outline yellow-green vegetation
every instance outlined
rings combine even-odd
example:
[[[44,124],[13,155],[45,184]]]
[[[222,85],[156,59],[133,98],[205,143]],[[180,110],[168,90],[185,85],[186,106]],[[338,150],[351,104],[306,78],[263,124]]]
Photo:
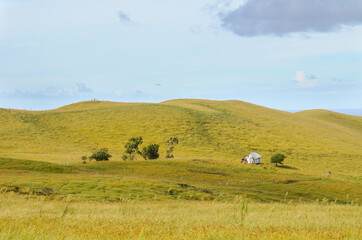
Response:
[[[93,199],[114,199],[118,197],[112,184],[118,181],[120,185],[133,186],[129,182],[160,185],[166,188],[180,188],[180,184],[184,183],[199,189],[210,189],[214,193],[205,198],[215,199],[218,195],[233,197],[240,194],[263,201],[280,201],[286,192],[294,199],[312,200],[325,198],[342,202],[361,199],[361,183],[362,137],[361,132],[362,118],[320,110],[301,112],[295,114],[271,109],[239,101],[173,100],[158,104],[142,103],[124,103],[93,101],[83,102],[48,111],[25,111],[4,109],[0,110],[0,152],[2,156],[0,169],[7,174],[0,175],[0,185],[4,186],[49,188],[53,190],[55,196],[73,194]],[[124,146],[128,138],[142,136],[144,140],[142,147],[151,144],[160,144],[161,160],[144,161],[140,156],[133,162],[125,162],[121,160],[124,152]],[[240,158],[255,150],[262,155],[262,162],[269,162],[272,155],[280,152],[287,157],[284,168],[276,168],[269,164],[257,166],[248,166],[240,163]],[[88,155],[96,149],[106,147],[113,156],[109,163],[94,163],[82,164],[81,156]],[[166,151],[165,141],[172,136],[177,136],[179,143],[174,151],[175,159],[165,159]],[[146,200],[160,194],[150,187],[148,196],[142,184],[139,196]],[[91,184],[101,180],[107,190],[82,188],[83,184]],[[125,194],[134,194],[135,189],[130,188]],[[181,192],[189,192],[191,188],[181,188]],[[181,196],[187,200],[188,193]],[[20,181],[17,174],[23,175]],[[59,184],[69,185],[61,188]],[[54,179],[51,174],[59,175]],[[35,177],[40,179],[32,181]]]
[[[233,199],[237,196],[264,202],[305,201],[335,201],[339,203],[359,203],[361,195],[361,187],[360,178],[342,179],[325,176],[316,176],[303,174],[301,170],[291,168],[278,168],[274,164],[257,166],[253,165],[242,165],[238,162],[206,159],[141,160],[129,161],[89,162],[85,164],[80,163],[69,165],[62,165],[37,161],[0,158],[0,184],[5,192],[13,192],[23,195],[35,196],[42,195],[49,199],[63,199],[71,195],[79,200],[112,201],[119,201],[120,197],[129,200],[150,201],[173,200],[212,200],[225,202]]]
[[[330,123],[330,126],[332,126],[339,129],[340,130],[345,129],[349,134],[353,134],[357,133],[357,135],[361,136],[362,132],[362,124],[361,117],[348,115],[334,112],[326,110],[306,110],[308,111],[303,111],[296,113],[297,115],[304,116],[316,119],[317,120],[323,121],[325,123]]]
[[[251,151],[256,151],[263,156],[264,161],[276,152],[283,152],[294,165],[306,168],[325,170],[326,167],[338,171],[343,169],[350,173],[355,169],[356,165],[361,159],[362,146],[361,133],[361,126],[362,118],[334,113],[340,120],[337,128],[334,124],[298,113],[294,114],[270,109],[239,101],[176,100],[158,104],[134,103],[121,103],[94,101],[84,102],[71,105],[54,110],[34,112],[2,109],[0,113],[0,153],[11,157],[58,162],[63,160],[76,161],[82,153],[88,154],[94,149],[100,147],[107,147],[114,153],[116,158],[121,155],[124,145],[130,137],[142,136],[144,140],[144,146],[151,143],[161,144],[161,152],[165,151],[164,141],[171,136],[177,136],[180,142],[176,149],[175,156],[208,157],[222,159],[238,159]],[[341,126],[343,122],[346,127],[353,126],[354,131],[346,131]],[[343,157],[343,161],[336,161],[331,159],[339,159]]]
[[[246,202],[241,199],[236,199],[229,203],[182,201],[168,201],[160,203],[156,202],[120,201],[116,203],[84,202],[75,201],[70,198],[60,201],[44,201],[43,196],[36,199],[26,199],[26,196],[16,197],[12,194],[0,194],[0,239],[329,239],[360,239],[362,232],[361,224],[362,220],[362,214],[361,207],[350,205],[341,205],[323,202],[308,204],[301,203],[297,204],[263,203]]]
[[[239,101],[175,100],[158,104],[142,103],[122,103],[95,101],[81,102],[50,111],[27,111],[0,109],[0,187],[2,194],[0,209],[0,238],[22,238],[55,239],[64,237],[85,239],[89,238],[190,239],[200,238],[209,239],[269,239],[342,238],[357,239],[361,231],[360,204],[362,193],[362,118],[320,110],[306,111],[295,114],[266,108]],[[123,161],[124,146],[131,137],[143,137],[143,143],[139,148],[152,144],[160,145],[160,158],[156,160],[145,160],[138,155],[133,161]],[[101,148],[107,148],[112,156],[111,161],[88,161],[84,165],[82,158]],[[240,164],[241,158],[251,152],[262,154],[261,165]],[[172,153],[176,158],[166,158],[166,151],[170,148],[164,142],[171,137],[177,137],[178,142]],[[270,164],[270,157],[278,152],[285,155],[284,165]]]

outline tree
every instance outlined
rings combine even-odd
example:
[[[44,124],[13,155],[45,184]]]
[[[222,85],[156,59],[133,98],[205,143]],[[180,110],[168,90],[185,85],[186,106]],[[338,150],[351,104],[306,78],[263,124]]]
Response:
[[[109,150],[106,148],[102,148],[95,150],[89,158],[91,160],[93,159],[97,161],[108,161],[112,156],[113,155],[109,154]]]
[[[279,162],[279,164],[283,164],[284,159],[286,158],[283,154],[277,153],[278,154],[273,154],[275,155],[271,156],[271,163],[275,163],[275,164],[277,167]]]
[[[139,137],[134,138],[134,137],[129,139],[127,143],[125,145],[125,153],[122,157],[123,160],[128,160],[126,159],[133,160],[136,153],[140,154],[141,156],[141,152],[139,150],[139,144],[140,146],[143,142],[143,140],[141,136]]]
[[[159,158],[159,152],[158,154],[159,146],[158,144],[151,144],[146,147],[144,147],[141,153],[142,157],[147,160],[148,159],[155,159]]]
[[[175,145],[177,145],[179,141],[177,137],[169,137],[171,138],[167,139],[165,143],[166,147],[166,158],[174,158],[173,154],[172,153],[175,147]]]

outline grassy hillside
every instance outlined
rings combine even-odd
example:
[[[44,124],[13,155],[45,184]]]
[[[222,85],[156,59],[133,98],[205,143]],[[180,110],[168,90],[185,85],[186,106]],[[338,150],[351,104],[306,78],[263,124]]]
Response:
[[[0,185],[5,191],[28,195],[44,195],[50,198],[63,199],[69,195],[86,200],[101,200],[118,201],[122,199],[133,199],[157,201],[171,199],[229,201],[240,195],[259,201],[310,201],[325,199],[342,203],[359,201],[362,197],[361,164],[362,157],[361,118],[335,113],[317,114],[313,112],[288,113],[238,101],[174,100],[158,104],[140,103],[123,103],[92,101],[78,103],[48,111],[27,111],[0,109],[0,118]],[[132,162],[125,162],[121,160],[124,145],[129,137],[142,136],[145,140],[143,145],[150,143],[157,143],[161,145],[161,159],[154,161],[136,160]],[[253,150],[263,155],[262,162],[269,162],[270,155],[279,152],[287,156],[284,168],[277,168],[269,164],[254,166],[240,164],[240,158]],[[80,156],[90,153],[96,147],[108,147],[114,156],[110,162],[81,164]],[[164,141],[171,136],[176,136],[181,140],[175,151],[176,159],[164,159]],[[329,170],[333,174],[327,177]]]
[[[361,137],[362,135],[362,124],[361,117],[349,115],[338,113],[332,111],[324,110],[309,110],[305,111],[297,112],[296,114],[301,116],[308,117],[318,120],[322,121],[324,123],[334,127],[339,130],[345,130],[345,132],[354,135]]]
[[[347,173],[356,173],[362,156],[361,117],[356,117],[350,122],[350,116],[342,115],[337,126],[299,113],[295,114],[270,109],[239,101],[177,100],[157,104],[141,103],[120,103],[93,101],[77,103],[54,110],[34,112],[4,109],[0,110],[0,151],[2,155],[10,157],[57,162],[62,161],[77,161],[81,155],[90,153],[96,147],[108,147],[116,159],[120,159],[124,145],[129,138],[135,136],[143,136],[144,144],[153,143],[161,144],[161,152],[164,152],[164,142],[167,137],[175,135],[179,137],[180,143],[176,149],[176,156],[183,157],[205,157],[217,159],[228,159],[236,161],[249,152],[256,151],[260,153],[265,161],[276,152],[281,152],[287,155],[289,162],[299,168],[307,168],[311,170],[332,170]],[[343,126],[344,120],[349,123]]]

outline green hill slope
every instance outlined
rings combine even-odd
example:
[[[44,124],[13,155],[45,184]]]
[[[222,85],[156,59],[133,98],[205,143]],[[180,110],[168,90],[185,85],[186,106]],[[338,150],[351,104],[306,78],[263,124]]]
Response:
[[[343,157],[343,169],[355,171],[362,154],[362,142],[360,125],[362,121],[360,117],[351,118],[347,115],[343,115],[348,121],[336,117],[332,118],[325,117],[321,120],[313,118],[302,113],[292,114],[238,101],[178,100],[174,100],[158,104],[142,103],[121,103],[92,101],[73,104],[55,110],[34,112],[14,110],[0,110],[0,150],[2,154],[11,157],[50,161],[70,161],[74,160],[98,147],[108,147],[117,158],[122,154],[124,145],[129,138],[135,136],[143,136],[144,144],[153,143],[161,144],[161,152],[164,152],[163,143],[168,136],[178,136],[181,141],[176,151],[176,156],[183,157],[203,157],[235,160],[252,151],[259,152],[266,159],[276,152],[281,152],[287,155],[292,162],[299,167],[306,167],[305,161],[318,167],[340,169],[342,163],[334,160]]]
[[[299,112],[295,114],[271,109],[239,101],[219,101],[180,99],[157,104],[145,103],[124,103],[93,101],[83,102],[48,111],[27,111],[0,109],[0,172],[0,186],[18,191],[32,191],[42,194],[52,189],[53,196],[65,196],[72,194],[80,198],[99,200],[106,199],[114,201],[121,195],[136,199],[148,200],[153,199],[231,199],[236,195],[243,195],[249,198],[267,201],[282,201],[289,192],[288,198],[309,200],[326,198],[330,200],[341,199],[345,202],[361,198],[361,177],[362,143],[361,126],[362,118],[322,111]],[[139,158],[132,162],[125,162],[121,160],[125,144],[129,138],[141,135],[144,139],[144,144],[157,143],[161,145],[161,159],[156,161],[145,161]],[[287,156],[285,168],[276,168],[271,165],[251,166],[240,163],[240,158],[252,151],[260,153],[264,163],[269,161],[271,155],[280,152]],[[114,156],[109,163],[91,163],[84,165],[80,164],[80,156],[90,154],[93,148],[107,147]],[[163,159],[165,152],[164,142],[169,136],[177,136],[181,142],[176,146],[175,159]],[[332,172],[332,177],[327,177],[327,172]]]
[[[362,117],[355,116],[338,113],[332,111],[324,110],[309,110],[305,111],[297,112],[296,114],[301,116],[308,117],[318,120],[322,121],[340,130],[344,129],[344,131],[353,135],[359,134],[357,135],[362,136]]]

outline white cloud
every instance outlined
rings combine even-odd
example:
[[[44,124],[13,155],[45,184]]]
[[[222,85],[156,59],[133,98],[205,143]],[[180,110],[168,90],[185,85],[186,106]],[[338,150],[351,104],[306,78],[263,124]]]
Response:
[[[296,81],[298,86],[304,88],[308,88],[316,86],[318,84],[318,80],[314,75],[306,76],[304,72],[305,71],[298,71],[297,70],[295,79]]]

